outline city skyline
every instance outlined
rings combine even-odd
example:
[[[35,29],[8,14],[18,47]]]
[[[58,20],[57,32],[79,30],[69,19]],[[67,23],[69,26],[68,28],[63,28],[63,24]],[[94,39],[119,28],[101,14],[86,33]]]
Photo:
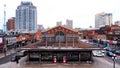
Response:
[[[95,14],[102,12],[111,13],[113,14],[113,24],[114,22],[115,21],[120,20],[119,17],[120,19],[120,14],[119,10],[120,10],[118,6],[119,6],[119,2],[120,2],[119,0],[99,0],[101,1],[97,0],[94,0],[90,1],[86,0],[82,1],[84,0],[43,0],[45,1],[41,0],[14,0],[10,1],[4,0],[5,1],[0,0],[0,7],[1,5],[0,11],[1,9],[0,13],[1,15],[0,19],[0,23],[2,24],[0,27],[0,29],[3,28],[4,16],[4,4],[6,4],[6,20],[12,17],[15,17],[15,9],[16,9],[19,4],[20,6],[21,1],[29,1],[33,3],[37,8],[37,24],[43,24],[44,28],[51,27],[55,26],[57,21],[62,21],[64,25],[66,20],[66,19],[70,19],[73,20],[73,27],[89,28],[89,26],[90,26],[94,27],[95,25]],[[12,2],[16,3],[14,4],[10,3]]]

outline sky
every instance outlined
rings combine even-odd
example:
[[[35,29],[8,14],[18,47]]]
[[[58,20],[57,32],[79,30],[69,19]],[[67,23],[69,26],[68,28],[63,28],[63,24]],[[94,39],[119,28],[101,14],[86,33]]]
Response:
[[[113,15],[113,22],[119,20],[120,20],[120,0],[4,0],[0,0],[0,29],[4,28],[3,27],[4,19],[4,4],[6,4],[6,22],[9,18],[14,17],[15,17],[15,13],[18,5],[19,6],[21,2],[22,1],[29,1],[33,3],[33,5],[37,7],[37,24],[42,24],[45,28],[49,27],[53,27],[56,26],[56,22],[58,21],[62,21],[62,24],[65,24],[66,23],[66,19],[74,20],[73,21],[73,27],[76,28],[74,27],[81,28],[89,28],[89,26],[90,26],[94,27],[95,25],[95,14],[103,12],[110,13],[114,14]]]

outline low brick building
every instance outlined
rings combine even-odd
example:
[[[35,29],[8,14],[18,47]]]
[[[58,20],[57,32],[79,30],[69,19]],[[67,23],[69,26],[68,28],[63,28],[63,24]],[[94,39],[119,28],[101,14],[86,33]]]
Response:
[[[35,43],[31,44],[27,46],[25,46],[19,49],[20,50],[26,50],[27,52],[27,56],[29,61],[33,61],[46,62],[59,63],[63,63],[76,62],[89,61],[93,61],[92,56],[92,50],[97,50],[101,48],[95,47],[94,47],[86,43],[79,41],[78,36],[78,32],[73,30],[74,29],[70,29],[63,26],[56,26],[56,27],[49,29],[43,32],[42,33],[42,37],[41,41],[39,41]]]

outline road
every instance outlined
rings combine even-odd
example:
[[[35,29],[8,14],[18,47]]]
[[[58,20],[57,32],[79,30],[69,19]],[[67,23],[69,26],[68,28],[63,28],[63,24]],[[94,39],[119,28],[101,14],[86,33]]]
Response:
[[[12,55],[7,55],[6,57],[0,58],[0,64],[4,64],[8,62],[10,62],[11,58],[14,54],[10,54]]]
[[[25,58],[21,59],[19,64],[17,64],[14,62],[9,62],[5,64],[1,65],[0,64],[0,68],[113,68],[113,63],[108,61],[107,59],[106,61],[104,57],[94,57],[93,60],[94,58],[94,63],[90,64],[85,63],[79,64],[81,63],[77,64],[38,64],[40,63],[34,64],[36,63],[32,64],[27,64],[23,61],[25,61]],[[116,68],[120,68],[120,65],[116,64]]]

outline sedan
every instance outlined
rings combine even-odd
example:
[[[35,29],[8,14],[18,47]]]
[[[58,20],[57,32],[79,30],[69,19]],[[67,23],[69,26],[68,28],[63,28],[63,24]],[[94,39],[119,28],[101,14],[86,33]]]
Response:
[[[11,57],[11,61],[14,62],[20,59],[20,56],[19,58],[16,54]]]
[[[104,52],[101,51],[103,50],[94,50],[92,51],[93,55],[93,56],[100,57],[101,57],[105,56]]]
[[[110,52],[107,52],[106,55],[110,56],[108,57],[113,57],[114,53]]]
[[[117,50],[116,52],[115,50],[115,54],[120,55],[120,50]]]

